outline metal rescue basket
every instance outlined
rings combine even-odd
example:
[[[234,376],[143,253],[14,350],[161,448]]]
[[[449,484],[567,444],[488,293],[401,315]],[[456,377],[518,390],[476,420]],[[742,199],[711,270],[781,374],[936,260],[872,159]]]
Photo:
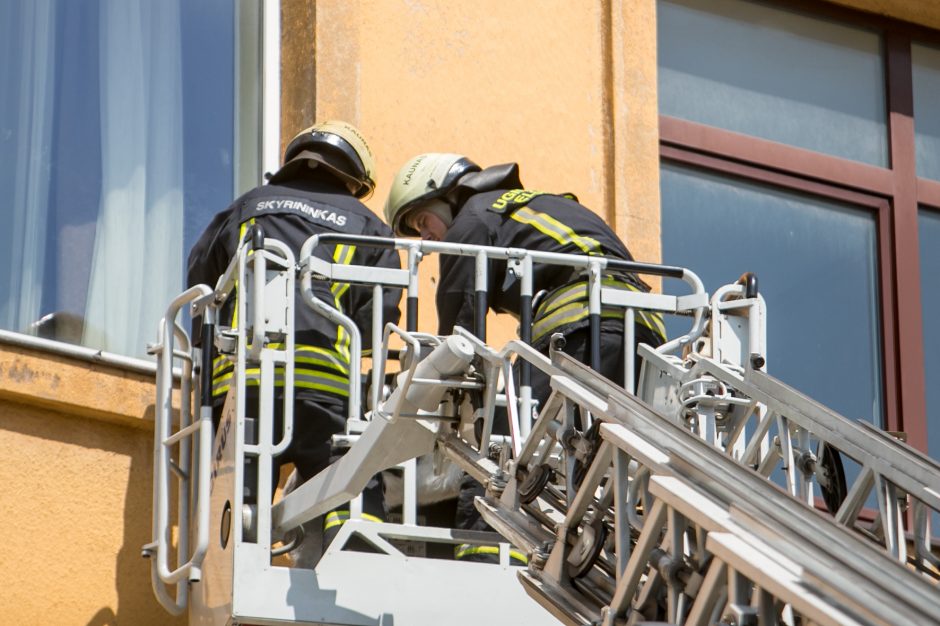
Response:
[[[152,351],[158,356],[153,539],[143,550],[151,559],[155,594],[171,614],[187,611],[192,624],[512,624],[549,623],[588,624],[940,624],[936,583],[938,562],[930,549],[930,517],[940,510],[940,466],[876,429],[847,420],[766,374],[765,305],[751,274],[709,295],[691,270],[595,257],[401,239],[323,235],[310,238],[296,260],[287,247],[253,229],[214,288],[201,285],[183,292],[169,307]],[[350,338],[349,421],[338,442],[349,446],[346,454],[315,477],[275,501],[270,476],[274,458],[286,449],[292,432],[293,320],[295,280],[306,305],[345,329]],[[533,265],[553,264],[584,274],[595,354],[602,308],[623,309],[625,380],[611,382],[555,347],[546,356],[530,347]],[[418,264],[431,254],[473,257],[476,269],[476,327],[444,337],[418,330]],[[475,505],[493,532],[419,524],[419,465],[440,471],[450,467],[476,478],[486,489]],[[520,337],[497,349],[486,344],[486,285],[491,260],[505,262],[521,286]],[[371,383],[363,412],[361,333],[348,315],[314,297],[312,282],[326,280],[373,290]],[[279,556],[295,546],[305,523],[352,499],[351,518],[313,567],[288,567]],[[403,475],[402,521],[395,524],[364,522],[354,501],[372,475],[385,470]],[[640,310],[691,319],[690,329],[656,349],[641,344],[642,370],[634,389],[633,321]],[[312,254],[319,246],[338,245],[394,247],[408,259],[403,270],[328,263]],[[679,295],[641,293],[604,285],[603,276],[613,270],[682,279],[690,292]],[[234,378],[216,433],[212,433],[210,346],[236,365]],[[498,563],[470,563],[409,550],[409,546],[497,545]],[[379,304],[386,289],[406,289],[406,328],[384,323]],[[553,393],[542,406],[534,406],[530,386],[531,367],[548,375]],[[238,327],[218,325],[217,312],[238,285]],[[186,306],[202,323],[199,349],[175,319]],[[258,403],[246,414],[246,370],[259,371]],[[284,432],[273,432],[274,402],[283,402]],[[862,468],[855,477],[842,471],[841,458],[851,458]],[[878,504],[873,520],[860,514],[872,497]],[[400,353],[400,371],[386,376],[393,353]],[[506,420],[509,435],[494,434],[496,420]],[[512,553],[525,556],[526,566],[512,565]],[[371,552],[358,551],[351,539],[369,544]]]

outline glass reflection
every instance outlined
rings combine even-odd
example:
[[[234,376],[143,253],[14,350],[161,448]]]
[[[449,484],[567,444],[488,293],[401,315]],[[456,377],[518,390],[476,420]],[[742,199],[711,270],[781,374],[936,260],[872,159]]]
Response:
[[[663,114],[879,166],[888,165],[887,131],[881,39],[876,33],[785,10],[742,0],[659,0],[658,5],[658,41],[659,107]]]
[[[768,309],[768,372],[847,417],[883,425],[883,404],[879,300],[876,247],[877,233],[873,215],[844,205],[666,163],[662,169],[662,246],[664,263],[689,267],[698,274],[710,291],[737,278],[745,271],[755,272]]]
[[[925,360],[925,383],[928,429],[928,454],[935,458],[940,458],[940,333],[933,315],[940,307],[940,284],[937,279],[940,275],[940,251],[935,244],[940,238],[940,214],[923,209],[919,213],[919,225],[921,292],[923,319],[923,344]],[[939,524],[936,532],[940,532]]]

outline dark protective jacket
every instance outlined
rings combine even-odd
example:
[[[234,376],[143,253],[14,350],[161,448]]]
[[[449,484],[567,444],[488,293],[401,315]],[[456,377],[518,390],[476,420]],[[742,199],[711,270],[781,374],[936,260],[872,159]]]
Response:
[[[493,170],[507,171],[507,166],[496,166],[464,178],[460,184],[471,191],[461,198],[461,205],[445,237],[448,242],[588,255],[602,255],[624,260],[634,259],[623,243],[600,217],[576,201],[570,194],[558,195],[529,190],[506,188],[507,177],[493,176]],[[569,332],[589,325],[587,279],[571,270],[557,265],[534,264],[533,293],[546,292],[533,315],[533,345],[542,350],[553,332]],[[440,334],[450,334],[455,324],[472,330],[475,286],[475,258],[442,255],[440,259],[440,285],[437,292]],[[494,310],[520,317],[520,282],[507,272],[505,261],[490,261],[488,271],[488,306]],[[648,287],[632,274],[610,274],[604,276],[604,282],[639,291],[648,291]],[[636,321],[664,337],[661,317],[637,311]],[[601,314],[607,318],[619,317],[622,321],[623,311],[610,309]],[[514,167],[508,179],[511,183],[519,183]],[[487,182],[496,180],[497,188],[488,188]],[[484,182],[474,182],[475,176]]]
[[[363,204],[348,193],[343,187],[301,177],[255,188],[237,199],[226,209],[216,215],[191,251],[188,263],[188,285],[203,283],[213,287],[227,267],[249,226],[256,223],[263,227],[265,236],[285,242],[297,256],[302,245],[313,234],[336,233],[392,237],[391,230]],[[350,340],[346,332],[317,313],[304,303],[298,290],[295,303],[295,392],[300,398],[322,392],[346,398],[348,394]],[[353,318],[361,332],[363,348],[371,345],[372,289],[347,284],[313,281],[313,290],[316,296]],[[399,268],[400,260],[396,251],[341,244],[318,245],[314,252],[317,257],[336,263]],[[225,396],[233,374],[233,365],[227,360],[216,358],[213,370],[213,396]],[[400,290],[385,290],[383,302],[383,321],[397,323],[399,319]],[[220,314],[219,324],[232,325],[236,299],[231,295]],[[248,385],[257,384],[257,370],[249,370]]]

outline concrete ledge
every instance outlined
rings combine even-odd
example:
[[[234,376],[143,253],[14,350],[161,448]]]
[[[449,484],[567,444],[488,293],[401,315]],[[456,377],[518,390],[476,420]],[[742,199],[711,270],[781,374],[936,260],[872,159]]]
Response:
[[[151,429],[153,424],[155,393],[154,377],[136,372],[132,372],[115,365],[90,363],[86,360],[20,346],[0,345],[0,399],[49,409],[61,413],[147,429]]]

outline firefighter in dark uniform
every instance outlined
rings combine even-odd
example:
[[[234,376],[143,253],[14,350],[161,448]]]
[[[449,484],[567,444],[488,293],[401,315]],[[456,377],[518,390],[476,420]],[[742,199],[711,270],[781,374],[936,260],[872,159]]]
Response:
[[[248,228],[255,224],[262,226],[265,236],[285,242],[297,256],[303,243],[313,234],[336,233],[390,237],[391,230],[359,200],[371,194],[375,187],[374,156],[358,130],[348,123],[332,121],[319,124],[298,133],[286,148],[283,166],[269,178],[269,182],[244,194],[214,218],[190,253],[188,264],[188,283],[214,285],[229,263]],[[348,407],[350,367],[359,367],[360,363],[350,363],[350,338],[346,332],[304,304],[298,290],[295,311],[295,414],[292,442],[284,454],[275,459],[275,479],[281,463],[293,462],[302,482],[312,478],[329,464],[331,457],[331,436],[344,430]],[[313,281],[313,291],[318,298],[353,317],[362,333],[364,346],[371,345],[372,290],[344,284]],[[334,263],[400,268],[400,259],[394,251],[340,244],[317,246],[315,255]],[[213,395],[219,411],[232,382],[234,364],[221,356],[213,363]],[[380,480],[374,478],[364,493],[363,511],[366,519],[384,519],[384,508]],[[398,323],[400,291],[385,290],[383,305],[384,322]],[[324,518],[324,528],[328,539],[350,515],[346,506]],[[220,323],[234,322],[235,297],[230,297],[220,314]],[[259,369],[248,370],[248,394],[259,384]],[[281,402],[275,402],[276,414],[275,434],[282,430]]]
[[[632,254],[604,221],[569,194],[554,194],[524,189],[515,162],[483,169],[462,155],[433,153],[420,155],[407,162],[396,175],[385,209],[386,220],[398,235],[448,242],[600,256],[633,261]],[[535,264],[533,268],[533,293],[540,294],[533,316],[532,346],[547,354],[551,335],[561,333],[565,338],[565,352],[585,363],[591,363],[587,277],[557,265]],[[475,286],[475,258],[441,255],[437,303],[440,334],[450,334],[455,324],[472,330]],[[600,373],[618,383],[624,380],[623,347],[623,309],[602,310],[600,350]],[[492,310],[520,317],[520,283],[507,273],[505,262],[489,262],[487,301]],[[661,316],[636,311],[635,341],[657,346],[664,342],[665,334]],[[477,484],[475,491],[466,488],[461,492],[458,527],[479,529],[485,527],[473,506],[473,496],[483,492]],[[610,272],[602,278],[604,284],[637,291],[649,291],[649,287],[633,274]],[[551,392],[547,377],[534,367],[532,373],[532,396],[543,406]]]

